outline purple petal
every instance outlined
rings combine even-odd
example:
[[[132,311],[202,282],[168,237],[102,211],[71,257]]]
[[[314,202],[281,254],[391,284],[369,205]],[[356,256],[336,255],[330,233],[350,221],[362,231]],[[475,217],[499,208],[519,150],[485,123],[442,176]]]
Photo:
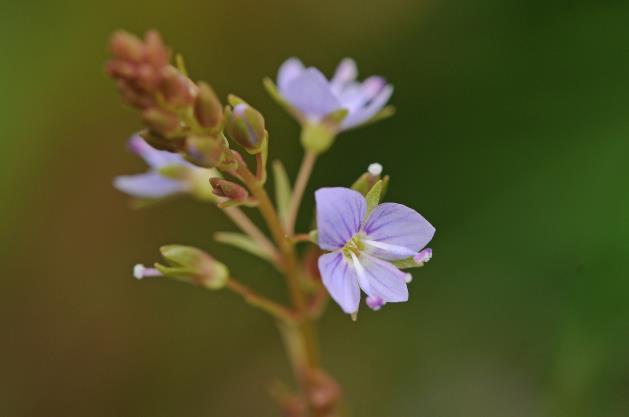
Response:
[[[319,246],[323,249],[328,250],[334,250],[342,248],[359,230],[366,213],[366,202],[364,197],[358,192],[348,188],[342,188],[322,188],[316,191],[315,195],[317,215],[318,239]]]
[[[126,176],[119,176],[114,179],[114,187],[120,191],[135,197],[144,198],[162,198],[173,194],[180,193],[186,190],[185,184],[180,181],[173,180],[162,176],[156,172],[148,172],[148,173]]]
[[[333,92],[338,95],[347,85],[355,80],[357,76],[357,68],[355,63],[353,59],[349,58],[344,58],[338,66],[332,79],[330,82],[331,87]]]
[[[322,117],[333,111],[340,109],[341,105],[332,92],[327,80],[320,71],[314,68],[308,68],[288,84],[283,94],[285,99],[307,116],[317,119]]]
[[[362,109],[378,95],[384,88],[387,84],[385,78],[378,76],[372,76],[360,83],[358,82],[353,82],[346,86],[338,97],[342,105],[352,111],[356,111]]]
[[[435,229],[427,220],[414,210],[403,205],[394,203],[384,203],[379,205],[372,211],[363,228],[366,235],[366,241],[373,242],[368,245],[371,254],[385,260],[399,260],[412,256],[427,245],[434,235]]]
[[[278,71],[277,82],[280,93],[284,95],[289,84],[303,72],[305,68],[301,61],[298,59],[293,57],[286,60],[280,67]]]
[[[336,251],[321,256],[318,261],[319,269],[324,284],[333,299],[338,303],[345,313],[351,314],[358,311],[360,299],[360,291],[354,270],[344,258],[340,251]]]
[[[406,283],[406,274],[390,263],[366,254],[361,254],[360,260],[352,253],[353,262],[359,284],[363,291],[370,297],[380,299],[384,302],[404,302],[408,300],[408,291]]]
[[[386,104],[390,98],[393,92],[393,87],[390,85],[386,85],[367,105],[349,114],[344,120],[342,124],[342,129],[346,130],[357,126],[368,121],[371,118],[377,114]]]
[[[188,162],[179,154],[171,152],[158,150],[149,145],[143,138],[136,134],[129,139],[129,148],[140,157],[151,167],[157,169],[167,165],[180,164],[188,166],[193,166]]]

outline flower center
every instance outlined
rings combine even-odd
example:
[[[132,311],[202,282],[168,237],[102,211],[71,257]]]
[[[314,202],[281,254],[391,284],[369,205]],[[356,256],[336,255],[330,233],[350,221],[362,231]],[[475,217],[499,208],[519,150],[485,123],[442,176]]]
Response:
[[[361,251],[365,249],[364,243],[362,241],[362,237],[360,234],[356,234],[348,241],[342,249],[344,256],[350,259],[352,258],[351,255],[352,253],[357,256],[359,256]]]

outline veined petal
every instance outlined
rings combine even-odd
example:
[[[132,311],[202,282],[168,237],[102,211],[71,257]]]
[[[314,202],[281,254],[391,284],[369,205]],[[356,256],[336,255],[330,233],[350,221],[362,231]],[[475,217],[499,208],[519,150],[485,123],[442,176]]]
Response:
[[[341,307],[345,313],[351,314],[358,311],[360,300],[360,290],[354,269],[348,264],[340,250],[320,256],[318,261],[319,269],[324,284],[331,296]]]
[[[414,210],[403,205],[395,203],[384,203],[379,205],[372,211],[363,228],[366,235],[366,240],[378,243],[370,246],[370,254],[385,260],[400,260],[412,256],[427,245],[434,235],[435,229],[427,220]],[[400,249],[404,247],[407,251]]]
[[[338,188],[321,188],[315,192],[317,216],[318,240],[319,245],[322,249],[329,250],[334,250],[342,248],[359,230],[366,213],[366,202],[364,197],[358,192],[348,188],[336,187]]]
[[[114,179],[114,187],[120,191],[133,196],[141,198],[160,198],[186,191],[186,185],[180,181],[173,180],[162,176],[156,172],[147,172],[149,173],[125,176],[119,176]]]
[[[188,166],[192,166],[189,162],[184,159],[180,154],[166,151],[157,150],[150,145],[140,136],[137,134],[131,137],[129,141],[129,147],[133,152],[139,156],[152,168],[158,169],[167,165],[179,164]]]
[[[358,74],[356,64],[354,60],[350,58],[345,58],[340,62],[330,83],[333,92],[338,95],[347,85],[355,80]]]
[[[346,130],[357,126],[368,121],[372,117],[378,113],[386,104],[390,98],[393,92],[393,87],[390,85],[386,85],[370,102],[363,107],[353,112],[351,112],[349,116],[345,118],[342,124],[342,129]]]
[[[290,82],[283,93],[285,99],[307,116],[314,118],[320,118],[332,112],[341,108],[341,106],[339,102],[332,92],[329,83],[320,71],[315,68],[308,68]]]
[[[408,300],[408,291],[406,283],[406,274],[390,263],[366,254],[361,254],[359,259],[356,255],[352,253],[353,264],[358,280],[359,285],[368,296],[382,300],[384,302],[404,302]]]

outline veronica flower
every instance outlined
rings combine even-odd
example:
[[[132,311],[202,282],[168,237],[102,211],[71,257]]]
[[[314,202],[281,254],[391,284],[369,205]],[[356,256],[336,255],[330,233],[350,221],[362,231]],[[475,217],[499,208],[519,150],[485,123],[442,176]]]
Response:
[[[150,168],[148,172],[142,174],[119,176],[114,179],[114,187],[120,191],[140,199],[159,199],[174,195],[188,193],[204,199],[213,199],[211,188],[208,184],[208,179],[218,175],[214,170],[197,167],[184,159],[180,154],[158,150],[149,145],[143,138],[136,134],[129,140],[129,148],[146,162]]]
[[[360,288],[368,295],[367,305],[373,309],[378,309],[387,302],[403,302],[408,300],[407,284],[411,275],[400,270],[393,262],[411,259],[421,253],[422,261],[425,261],[427,252],[420,252],[432,238],[436,229],[416,211],[401,204],[391,203],[378,204],[370,213],[365,197],[358,192],[347,188],[321,188],[315,194],[317,209],[318,243],[321,248],[331,252],[320,256],[318,263],[323,282],[332,297],[346,313],[351,314],[358,312],[360,300]]]
[[[346,58],[339,64],[333,77],[329,80],[315,67],[304,67],[301,61],[296,58],[290,58],[283,63],[278,71],[277,82],[278,92],[282,97],[297,113],[296,115],[300,122],[313,123],[321,122],[325,117],[336,111],[343,109],[347,109],[347,115],[337,128],[340,132],[363,124],[380,112],[386,104],[393,92],[393,87],[386,82],[384,78],[377,76],[372,76],[361,82],[356,81],[357,73],[356,63],[351,59]]]

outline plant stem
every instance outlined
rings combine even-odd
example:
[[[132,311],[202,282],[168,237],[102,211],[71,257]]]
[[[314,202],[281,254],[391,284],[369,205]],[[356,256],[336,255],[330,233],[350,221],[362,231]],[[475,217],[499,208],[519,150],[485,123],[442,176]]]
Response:
[[[296,324],[292,326],[288,322],[292,335],[292,347],[299,350],[298,354],[289,354],[296,375],[304,392],[308,404],[313,417],[320,415],[320,411],[311,403],[308,394],[310,390],[309,375],[319,368],[319,357],[314,327],[309,315],[305,296],[300,284],[300,280],[294,244],[282,226],[280,219],[266,191],[256,177],[243,163],[239,163],[236,174],[240,176],[251,192],[258,201],[258,207],[267,224],[282,255],[284,270],[292,302],[298,315]],[[307,181],[309,175],[302,175],[302,193]],[[314,157],[306,158],[311,161],[305,164],[312,166],[306,171],[311,171],[314,161]]]
[[[306,151],[303,158],[294,187],[291,198],[287,218],[286,227],[288,234],[293,234],[299,210],[305,189],[310,177],[317,158],[317,154],[311,151]]]
[[[230,277],[226,283],[226,287],[243,297],[246,302],[261,309],[284,322],[294,322],[294,313],[285,307],[263,296],[241,283]]]
[[[281,257],[277,249],[273,244],[247,216],[237,207],[229,207],[223,209],[227,216],[245,233],[250,237],[266,252],[277,262],[280,262]]]

